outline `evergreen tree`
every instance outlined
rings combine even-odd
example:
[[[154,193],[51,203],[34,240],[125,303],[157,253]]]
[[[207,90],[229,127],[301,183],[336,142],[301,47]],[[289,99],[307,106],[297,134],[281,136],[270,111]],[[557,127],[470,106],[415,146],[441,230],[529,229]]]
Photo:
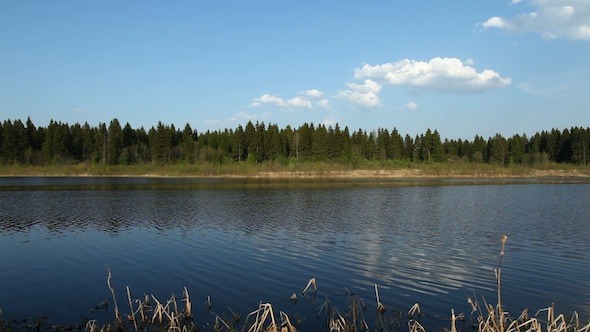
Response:
[[[116,118],[111,121],[108,129],[107,144],[107,163],[113,165],[119,163],[119,158],[122,152],[123,140],[122,129],[118,120]]]
[[[266,160],[267,146],[267,141],[265,138],[265,134],[266,128],[264,122],[256,122],[255,128],[256,129],[253,142],[253,150],[254,158],[257,163],[260,163]]]
[[[573,127],[575,128],[571,128],[571,162],[577,164],[587,164],[588,159],[587,155],[589,151],[587,133],[583,128]]]
[[[309,124],[305,123],[296,130],[294,139],[294,143],[296,151],[296,157],[305,160],[312,156],[312,136],[314,131],[315,131],[313,123]]]
[[[504,165],[507,160],[508,150],[507,143],[506,139],[499,134],[496,134],[493,138],[488,139],[487,152],[487,161],[492,164],[499,164]]]
[[[82,127],[82,161],[90,161],[95,153],[95,145],[96,129],[92,129],[86,121]]]
[[[414,161],[413,159],[414,153],[414,141],[410,135],[406,133],[404,140],[404,156],[407,160]]]
[[[295,157],[295,150],[293,145],[295,133],[291,126],[287,125],[281,132],[281,136],[284,154],[285,157]]]
[[[246,125],[244,132],[245,146],[246,150],[245,155],[247,159],[253,158],[251,159],[255,161],[256,141],[256,129],[254,125],[253,125],[251,121],[249,121]]]
[[[247,156],[247,143],[243,127],[239,125],[234,134],[234,144],[237,148],[236,153],[234,159],[240,162],[246,160]]]
[[[525,162],[526,145],[528,141],[525,135],[521,136],[517,134],[507,140],[508,156],[508,164],[516,163],[521,164]]]
[[[445,160],[444,151],[439,133],[435,130],[433,133],[430,129],[427,129],[426,133],[420,137],[420,143],[419,147],[420,155],[420,160],[428,162],[441,162]]]
[[[71,145],[72,148],[71,153],[71,157],[77,162],[83,161],[83,131],[81,125],[77,123],[70,127],[71,139],[72,144]]]
[[[478,135],[476,135],[474,139],[473,143],[471,146],[471,150],[472,154],[470,158],[472,162],[480,163],[484,162],[484,157],[486,153],[487,147],[487,145],[484,139]]]
[[[184,128],[181,139],[181,159],[185,162],[191,164],[195,163],[196,157],[196,143],[193,137],[194,132],[190,125],[187,123]]]
[[[0,150],[0,154],[4,163],[15,164],[23,164],[25,161],[25,153],[29,145],[28,137],[26,129],[20,120],[16,120],[13,122],[7,119],[2,126],[2,145]]]
[[[571,162],[572,148],[572,141],[570,136],[570,132],[567,128],[563,130],[563,131],[559,141],[558,142],[559,151],[558,161],[560,162],[567,163]]]
[[[319,161],[326,160],[328,156],[328,137],[326,127],[321,123],[315,130],[312,134],[312,160]]]
[[[392,147],[390,141],[390,135],[387,129],[378,128],[376,137],[377,153],[377,158],[380,160],[385,160],[392,159],[393,154]]]
[[[394,128],[391,133],[390,142],[390,148],[391,154],[388,158],[395,160],[402,160],[404,157],[405,152],[404,151],[404,140],[398,131],[397,128]]]

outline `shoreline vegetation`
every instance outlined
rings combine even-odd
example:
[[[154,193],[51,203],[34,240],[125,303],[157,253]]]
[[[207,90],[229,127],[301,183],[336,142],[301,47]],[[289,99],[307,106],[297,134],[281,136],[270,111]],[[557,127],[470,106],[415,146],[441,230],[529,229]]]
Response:
[[[114,320],[110,323],[104,323],[92,318],[86,318],[76,325],[51,325],[41,317],[33,320],[16,320],[3,318],[0,309],[0,332],[20,330],[37,331],[80,331],[91,332],[124,331],[182,331],[191,332],[199,330],[237,332],[296,332],[302,329],[301,323],[307,318],[297,315],[290,315],[269,303],[260,302],[258,308],[242,317],[230,308],[228,312],[217,315],[209,296],[201,312],[197,313],[198,305],[194,305],[186,287],[183,288],[181,297],[177,298],[173,293],[169,299],[160,302],[154,295],[145,294],[142,298],[133,299],[129,286],[125,287],[126,292],[117,296],[112,284],[112,274],[108,268],[107,285],[112,297],[103,301],[90,311],[107,310],[114,309]],[[427,332],[424,325],[427,314],[422,312],[419,304],[415,303],[407,312],[392,309],[381,301],[378,284],[374,285],[375,299],[365,299],[347,289],[347,302],[345,308],[337,308],[326,295],[319,292],[316,278],[310,278],[307,284],[300,293],[293,293],[288,300],[295,304],[299,301],[307,302],[316,308],[317,327],[313,330],[341,332],[358,331],[403,331],[406,325],[409,332]],[[507,238],[504,234],[501,238],[501,248],[498,267],[494,269],[496,284],[496,304],[489,303],[482,297],[481,302],[474,296],[468,296],[467,300],[472,312],[455,312],[454,308],[450,308],[450,316],[437,330],[452,332],[465,331],[490,332],[590,332],[590,322],[582,322],[577,312],[567,315],[556,313],[553,306],[541,309],[534,313],[525,308],[519,316],[512,316],[503,308],[501,286],[502,263]]]
[[[507,138],[499,134],[487,139],[477,135],[471,140],[442,139],[439,131],[427,129],[425,133],[413,137],[393,129],[379,128],[372,131],[361,129],[351,131],[347,127],[306,124],[296,127],[251,122],[233,129],[199,132],[186,123],[183,130],[160,122],[150,128],[133,128],[127,122],[123,127],[116,117],[109,124],[101,123],[97,126],[64,123],[52,121],[45,127],[36,127],[29,117],[25,122],[18,120],[6,120],[0,124],[0,176],[156,176],[203,177],[299,178],[303,177],[348,178],[483,177],[590,177],[590,128],[577,127],[538,132],[531,136],[517,134]]]
[[[340,163],[316,162],[296,162],[285,164],[274,162],[266,162],[258,164],[249,164],[242,162],[232,162],[225,164],[208,163],[163,165],[154,164],[116,165],[90,164],[86,163],[72,164],[58,164],[39,166],[13,164],[0,166],[0,176],[5,177],[170,177],[193,178],[234,178],[257,179],[388,179],[471,178],[475,179],[538,178],[590,178],[590,166],[554,163],[532,166],[518,165],[504,166],[481,163],[416,163],[388,161],[366,161],[360,165],[352,166]]]

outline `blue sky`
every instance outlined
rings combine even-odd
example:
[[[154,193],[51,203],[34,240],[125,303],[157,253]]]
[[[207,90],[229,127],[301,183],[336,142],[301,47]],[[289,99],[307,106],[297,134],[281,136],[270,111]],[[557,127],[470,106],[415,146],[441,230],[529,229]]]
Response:
[[[0,119],[32,119],[38,126],[46,126],[50,120],[97,125],[115,118],[146,129],[160,121],[182,127],[188,122],[197,131],[233,128],[251,121],[297,126],[307,122],[369,130],[395,127],[403,134],[421,134],[428,128],[439,130],[443,138],[471,139],[477,134],[488,137],[498,133],[506,136],[574,126],[590,127],[590,0],[314,1],[0,1]]]

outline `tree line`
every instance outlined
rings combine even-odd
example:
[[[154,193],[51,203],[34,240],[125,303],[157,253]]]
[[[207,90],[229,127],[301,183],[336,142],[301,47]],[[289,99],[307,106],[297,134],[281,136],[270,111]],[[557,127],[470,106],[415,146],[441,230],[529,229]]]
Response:
[[[524,134],[506,138],[499,134],[487,139],[477,135],[471,140],[442,140],[438,130],[429,130],[417,136],[403,135],[396,129],[379,128],[368,132],[362,129],[350,131],[348,127],[317,125],[306,123],[296,128],[289,126],[280,129],[277,124],[251,123],[232,129],[198,132],[187,123],[182,130],[172,125],[166,125],[161,122],[147,130],[142,127],[134,129],[127,122],[123,127],[117,119],[93,127],[87,123],[70,125],[66,123],[51,120],[46,127],[36,127],[29,117],[24,123],[20,120],[5,120],[0,125],[0,164],[36,165],[88,163],[116,165],[126,165],[152,163],[165,164],[187,163],[192,164],[203,162],[216,163],[242,162],[257,163],[272,161],[287,163],[291,160],[306,161],[332,161],[353,164],[362,160],[396,160],[412,162],[468,162],[506,165],[513,164],[541,164],[547,162],[582,164],[587,165],[590,160],[590,128],[573,127],[568,129],[537,132],[529,138]]]

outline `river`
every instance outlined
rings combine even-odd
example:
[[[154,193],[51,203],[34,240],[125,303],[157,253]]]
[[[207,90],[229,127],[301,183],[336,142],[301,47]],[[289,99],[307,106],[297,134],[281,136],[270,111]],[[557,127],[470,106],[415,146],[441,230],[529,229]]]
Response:
[[[576,310],[587,323],[590,316],[590,184],[587,180],[326,180],[244,180],[119,178],[0,178],[0,306],[4,317],[42,317],[54,324],[74,324],[89,317],[106,323],[113,320],[113,308],[91,311],[97,304],[112,297],[106,282],[108,268],[123,312],[128,311],[124,286],[129,286],[134,299],[150,293],[165,301],[173,293],[180,298],[186,285],[197,309],[195,320],[202,326],[212,321],[213,313],[221,316],[233,311],[244,317],[262,301],[272,303],[278,309],[301,318],[303,331],[322,326],[315,316],[326,297],[344,312],[349,291],[364,299],[370,313],[375,311],[375,283],[386,310],[406,312],[416,302],[426,317],[424,324],[432,329],[446,327],[452,309],[470,316],[469,296],[495,304],[496,282],[493,271],[500,266],[501,235],[508,235],[502,266],[502,292],[505,309],[516,316],[527,307],[531,313],[554,304],[557,311],[569,314]],[[300,294],[310,278],[316,278],[319,293],[315,301],[288,301],[292,293]],[[212,310],[203,309],[209,296]]]

